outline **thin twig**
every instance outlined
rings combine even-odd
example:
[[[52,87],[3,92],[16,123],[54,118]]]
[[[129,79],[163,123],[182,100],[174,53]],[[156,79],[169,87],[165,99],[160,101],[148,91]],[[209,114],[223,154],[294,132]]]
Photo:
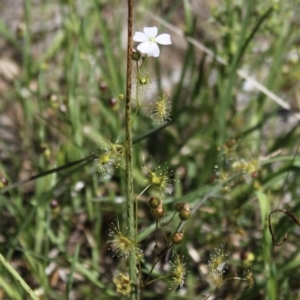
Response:
[[[272,237],[272,241],[274,245],[279,246],[281,246],[286,240],[289,234],[285,233],[283,240],[280,242],[276,242],[275,236],[272,228],[271,221],[271,215],[278,212],[281,212],[287,215],[288,216],[300,227],[300,219],[298,218],[292,213],[291,212],[284,209],[278,209],[274,210],[269,213],[268,220],[269,230]]]

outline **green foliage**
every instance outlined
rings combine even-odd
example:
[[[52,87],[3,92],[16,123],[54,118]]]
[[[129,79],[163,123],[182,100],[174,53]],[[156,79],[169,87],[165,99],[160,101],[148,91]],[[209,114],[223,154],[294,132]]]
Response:
[[[156,26],[172,36],[172,45],[162,48],[160,58],[146,58],[140,70],[134,61],[132,112],[134,193],[138,202],[136,240],[129,240],[126,236],[125,118],[126,70],[126,26],[127,7],[119,1],[42,1],[38,6],[27,0],[13,18],[19,24],[16,29],[4,15],[0,22],[1,46],[7,52],[0,59],[0,74],[4,82],[0,86],[0,150],[0,256],[0,299],[25,299],[29,286],[39,299],[78,299],[120,299],[120,293],[126,295],[131,284],[125,263],[113,250],[129,252],[134,250],[138,258],[139,275],[147,284],[143,289],[143,299],[161,298],[176,299],[206,299],[213,294],[219,299],[299,299],[300,255],[298,225],[284,214],[273,214],[271,220],[276,241],[281,242],[287,232],[288,236],[281,248],[274,246],[269,230],[268,215],[273,209],[285,209],[299,216],[299,115],[299,40],[298,27],[299,1],[249,1],[245,0],[203,1],[203,7],[196,1],[140,1],[134,3],[134,32],[148,26]],[[289,110],[283,108],[240,76],[240,70],[245,71],[259,83],[287,102]],[[9,72],[2,67],[6,62]],[[205,51],[203,44],[213,52]],[[165,249],[159,254],[158,247]]]

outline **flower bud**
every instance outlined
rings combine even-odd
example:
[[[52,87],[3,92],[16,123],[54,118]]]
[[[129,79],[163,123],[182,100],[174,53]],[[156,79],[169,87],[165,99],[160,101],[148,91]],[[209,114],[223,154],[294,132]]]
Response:
[[[150,83],[150,79],[149,75],[145,75],[138,77],[138,80],[140,84],[144,86],[145,85],[149,84]]]
[[[161,201],[158,197],[153,196],[149,199],[148,204],[151,209],[156,209],[160,206],[162,202]]]
[[[259,176],[258,172],[253,172],[251,175],[251,177],[255,179],[259,177]]]
[[[40,151],[43,155],[48,162],[49,160],[51,155],[51,151],[48,145],[44,143],[42,145],[41,143],[40,150]]]
[[[50,202],[50,206],[52,210],[56,209],[59,205],[57,200],[55,199],[54,199]]]
[[[228,140],[225,144],[226,147],[231,149],[236,146],[236,140],[234,139],[230,139],[232,140]]]
[[[116,287],[117,292],[121,293],[123,296],[127,296],[130,294],[131,290],[131,282],[129,277],[121,273],[116,277],[113,277],[113,281]]]
[[[174,208],[176,212],[180,212],[183,208],[185,204],[184,202],[179,202],[181,203],[176,203]]]
[[[247,265],[249,265],[255,260],[255,256],[253,252],[247,251],[243,251],[240,255],[241,259],[242,259],[244,264]]]
[[[156,219],[160,219],[164,216],[165,210],[162,204],[160,205],[155,209],[151,209],[151,212],[152,216]]]
[[[21,22],[17,25],[16,32],[16,34],[18,38],[23,38],[27,29],[25,24]]]
[[[191,215],[189,203],[188,205],[187,202],[179,213],[179,217],[181,221],[185,221],[189,219]]]
[[[115,110],[118,109],[119,105],[118,106],[118,102],[116,98],[113,97],[109,99],[108,103],[111,108]]]
[[[1,189],[7,186],[9,182],[8,181],[6,178],[2,177],[0,179],[0,189]]]
[[[184,233],[183,231],[181,232],[177,232],[173,234],[171,239],[172,243],[177,245],[182,243],[183,241]]]
[[[57,200],[55,199],[53,199],[50,203],[50,207],[53,215],[54,217],[58,216],[59,213],[61,208]]]
[[[46,100],[49,101],[50,105],[54,108],[57,108],[59,104],[59,100],[57,95],[53,93],[50,93],[46,96]]]
[[[142,54],[138,51],[134,49],[132,49],[132,58],[134,61],[138,61],[140,59],[141,55]]]
[[[99,87],[102,92],[106,91],[107,90],[107,86],[106,82],[102,81],[99,83]]]
[[[125,95],[123,94],[119,94],[118,98],[119,96],[119,100],[124,100],[125,99]]]

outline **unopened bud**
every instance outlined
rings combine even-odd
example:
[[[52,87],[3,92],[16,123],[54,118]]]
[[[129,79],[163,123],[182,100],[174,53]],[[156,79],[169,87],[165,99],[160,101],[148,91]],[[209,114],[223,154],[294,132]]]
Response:
[[[180,212],[183,208],[185,204],[184,202],[179,202],[181,203],[176,203],[174,208],[176,212]]]
[[[57,200],[55,199],[53,199],[50,204],[51,209],[56,209],[59,205]]]
[[[57,200],[55,199],[54,199],[50,202],[50,206],[53,216],[57,216],[59,214],[60,210],[60,206]]]
[[[124,100],[125,98],[124,94],[119,94],[118,98],[119,96],[119,100]]]
[[[40,150],[43,155],[47,161],[49,160],[51,155],[51,151],[48,145],[44,143],[40,146]]]
[[[236,140],[234,139],[230,139],[232,140],[228,140],[225,144],[226,147],[230,149],[236,146]]]
[[[142,54],[138,51],[134,49],[132,49],[132,58],[134,61],[138,61],[140,59],[141,55]]]
[[[113,109],[117,109],[118,107],[118,101],[113,97],[111,98],[110,98],[108,102],[109,106]]]
[[[177,232],[173,234],[171,239],[172,243],[178,245],[176,244],[181,244],[183,241],[184,236],[184,232],[183,231],[181,232]]]
[[[247,265],[249,265],[255,260],[255,256],[253,252],[247,251],[243,251],[240,255],[241,259],[242,259],[244,264]]]
[[[185,204],[184,208],[179,212],[179,217],[181,221],[185,221],[189,219],[191,215],[191,213],[190,209],[189,204]]]
[[[6,187],[8,184],[9,183],[7,179],[3,177],[1,177],[0,180],[0,189]]]
[[[151,209],[151,213],[154,218],[157,219],[161,219],[164,215],[165,211],[163,205],[159,205],[156,209]]]
[[[138,77],[138,80],[141,85],[146,85],[150,83],[150,79],[149,75],[146,75]]]
[[[156,209],[160,206],[162,202],[161,201],[158,197],[153,196],[149,199],[148,204],[151,209]]]
[[[54,108],[57,108],[59,104],[59,100],[57,95],[53,93],[50,93],[46,96],[46,100],[49,101],[50,105]]]
[[[17,26],[16,30],[16,34],[18,38],[23,38],[24,35],[26,31],[26,25],[24,23],[20,22]]]
[[[107,86],[106,82],[102,81],[99,83],[99,87],[102,92],[106,91],[107,90]]]
[[[259,176],[258,172],[253,172],[251,175],[251,177],[255,179],[259,177]]]

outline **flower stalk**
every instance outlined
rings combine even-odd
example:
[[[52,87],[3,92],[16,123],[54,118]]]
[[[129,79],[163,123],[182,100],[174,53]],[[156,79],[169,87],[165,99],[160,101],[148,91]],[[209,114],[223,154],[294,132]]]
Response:
[[[127,64],[126,87],[126,148],[126,188],[127,210],[127,217],[128,237],[133,240],[137,239],[136,238],[135,229],[135,206],[133,186],[132,163],[132,144],[131,111],[131,87],[132,59],[133,39],[132,35],[133,19],[133,0],[128,0],[128,14],[127,55]],[[136,255],[135,251],[131,251],[129,255],[129,275],[131,284],[130,297],[131,300],[137,300],[137,285],[136,262]]]

